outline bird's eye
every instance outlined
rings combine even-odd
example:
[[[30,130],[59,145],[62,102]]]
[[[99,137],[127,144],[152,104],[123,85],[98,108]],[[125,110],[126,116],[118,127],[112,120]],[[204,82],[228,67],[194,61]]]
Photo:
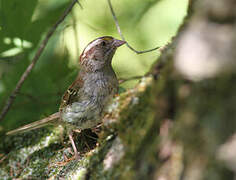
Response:
[[[106,44],[105,40],[104,42],[103,40],[101,43],[102,46],[105,46]]]

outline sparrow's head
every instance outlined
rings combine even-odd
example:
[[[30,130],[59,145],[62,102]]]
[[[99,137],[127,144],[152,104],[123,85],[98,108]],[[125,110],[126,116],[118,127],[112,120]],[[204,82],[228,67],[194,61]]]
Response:
[[[99,70],[108,65],[108,66],[111,65],[111,62],[114,54],[117,48],[127,42],[120,40],[114,38],[110,36],[104,36],[96,39],[89,43],[85,49],[84,50],[80,57],[80,62],[81,68],[82,68],[87,71],[95,71]]]

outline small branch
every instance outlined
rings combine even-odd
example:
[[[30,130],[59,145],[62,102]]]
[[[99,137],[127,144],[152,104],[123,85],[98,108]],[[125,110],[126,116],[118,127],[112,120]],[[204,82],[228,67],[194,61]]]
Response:
[[[76,1],[78,5],[79,5],[82,10],[83,8],[83,7],[81,3],[80,4],[79,0]]]
[[[17,95],[24,82],[35,65],[43,51],[47,44],[50,38],[60,23],[62,23],[65,18],[70,12],[75,4],[77,3],[81,6],[78,0],[73,0],[71,4],[69,6],[64,12],[63,14],[58,20],[51,28],[47,34],[45,38],[42,42],[33,59],[32,62],[27,68],[21,77],[16,86],[16,88],[15,88],[6,102],[5,106],[4,106],[2,111],[0,115],[0,121],[3,119],[9,110]]]
[[[128,78],[123,78],[119,79],[119,84],[121,84],[127,81],[135,80],[143,78],[145,75],[143,76],[136,76]]]
[[[134,49],[134,48],[129,45],[129,44],[125,39],[123,35],[120,27],[116,16],[114,11],[110,0],[107,0],[108,2],[109,7],[112,14],[113,18],[115,22],[115,24],[119,34],[120,34],[122,40],[127,42],[126,43],[126,44],[128,48],[129,48],[136,53],[139,54],[150,52],[156,50],[160,48],[161,47],[156,47],[152,49],[142,51],[138,51]]]
[[[0,159],[1,157],[0,161],[0,165],[8,156],[9,155],[4,155],[2,153]]]

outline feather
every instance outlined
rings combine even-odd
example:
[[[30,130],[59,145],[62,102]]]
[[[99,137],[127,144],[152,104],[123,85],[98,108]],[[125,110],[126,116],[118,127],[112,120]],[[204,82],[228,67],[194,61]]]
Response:
[[[11,131],[7,132],[6,135],[12,135],[25,132],[36,129],[43,127],[43,126],[52,125],[54,124],[55,126],[55,121],[59,121],[58,120],[60,116],[60,113],[58,112],[55,113],[45,118],[34,122],[21,127]]]

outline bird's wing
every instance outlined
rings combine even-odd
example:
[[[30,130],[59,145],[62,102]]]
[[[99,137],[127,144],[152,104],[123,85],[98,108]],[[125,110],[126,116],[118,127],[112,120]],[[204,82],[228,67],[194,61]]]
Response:
[[[7,132],[6,135],[13,135],[15,134],[24,132],[42,127],[47,125],[54,124],[55,124],[60,117],[60,112],[62,108],[73,103],[73,102],[78,101],[79,96],[78,94],[79,90],[83,85],[83,80],[80,78],[83,72],[81,71],[79,75],[76,80],[72,84],[63,95],[59,111],[45,118],[26,125],[17,129]]]
[[[79,76],[77,78],[69,87],[64,94],[62,98],[61,103],[59,110],[60,111],[66,106],[71,104],[76,101],[78,101],[79,97],[77,96],[79,96],[78,92],[79,94],[79,90],[83,85],[83,80],[80,78],[82,74],[81,73],[83,72],[80,72]]]
[[[12,135],[25,132],[35,129],[37,129],[44,126],[48,125],[53,124],[59,119],[60,115],[60,113],[58,112],[55,113],[45,118],[34,122],[21,127],[11,131],[7,132],[6,135]]]

